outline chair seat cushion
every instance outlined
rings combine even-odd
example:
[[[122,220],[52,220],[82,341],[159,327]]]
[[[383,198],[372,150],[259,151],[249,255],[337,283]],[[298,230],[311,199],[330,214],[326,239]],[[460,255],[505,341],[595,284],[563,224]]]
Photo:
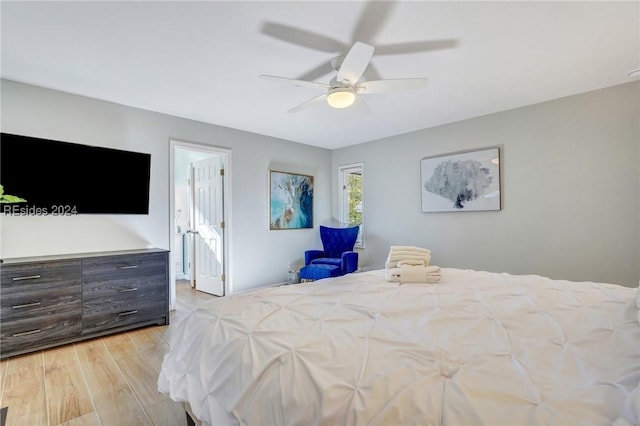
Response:
[[[338,266],[323,264],[312,264],[302,267],[300,270],[300,278],[308,280],[318,280],[323,278],[336,277],[340,275],[340,269]]]
[[[336,266],[340,268],[342,264],[342,260],[341,258],[337,258],[321,257],[323,258],[318,258],[311,261],[311,264],[315,265],[319,264],[323,264]]]

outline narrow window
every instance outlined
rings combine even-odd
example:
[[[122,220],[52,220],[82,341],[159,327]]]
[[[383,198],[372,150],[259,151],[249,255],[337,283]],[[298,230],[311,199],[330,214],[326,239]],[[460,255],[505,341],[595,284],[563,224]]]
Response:
[[[340,200],[339,216],[343,226],[347,226],[360,225],[359,234],[355,246],[359,248],[364,248],[364,206],[363,202],[364,198],[364,168],[363,163],[339,166],[338,171],[338,176]]]

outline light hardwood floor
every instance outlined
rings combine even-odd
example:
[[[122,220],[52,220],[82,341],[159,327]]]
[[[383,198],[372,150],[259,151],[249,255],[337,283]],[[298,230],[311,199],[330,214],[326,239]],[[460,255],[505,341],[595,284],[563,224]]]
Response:
[[[173,402],[168,396],[157,391],[157,380],[163,357],[168,349],[173,324],[189,309],[214,297],[191,289],[186,282],[182,281],[177,284],[176,310],[171,311],[170,326],[152,326],[7,359],[0,362],[0,407],[8,407],[6,425],[45,426],[63,425],[67,426],[96,425],[102,426],[137,425],[186,425],[185,413],[180,403]]]

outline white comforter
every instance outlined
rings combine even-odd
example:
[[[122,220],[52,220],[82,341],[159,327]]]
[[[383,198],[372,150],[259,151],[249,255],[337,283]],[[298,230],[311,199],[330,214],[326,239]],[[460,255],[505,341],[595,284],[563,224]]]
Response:
[[[619,417],[625,405],[633,408],[639,393],[630,394],[640,381],[640,325],[637,320],[636,289],[607,284],[554,281],[538,276],[519,276],[443,268],[439,284],[398,284],[384,281],[384,270],[367,272],[306,284],[263,289],[215,300],[192,312],[178,323],[158,381],[158,389],[177,401],[189,402],[195,415],[206,424],[293,425],[610,425],[617,419],[633,423],[639,419]]]

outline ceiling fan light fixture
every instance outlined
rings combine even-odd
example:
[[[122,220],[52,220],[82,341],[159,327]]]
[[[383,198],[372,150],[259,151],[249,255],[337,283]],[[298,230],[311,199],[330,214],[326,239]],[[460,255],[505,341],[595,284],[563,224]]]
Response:
[[[355,99],[355,91],[350,88],[332,88],[327,96],[327,102],[331,107],[340,109],[349,107],[354,103]]]

